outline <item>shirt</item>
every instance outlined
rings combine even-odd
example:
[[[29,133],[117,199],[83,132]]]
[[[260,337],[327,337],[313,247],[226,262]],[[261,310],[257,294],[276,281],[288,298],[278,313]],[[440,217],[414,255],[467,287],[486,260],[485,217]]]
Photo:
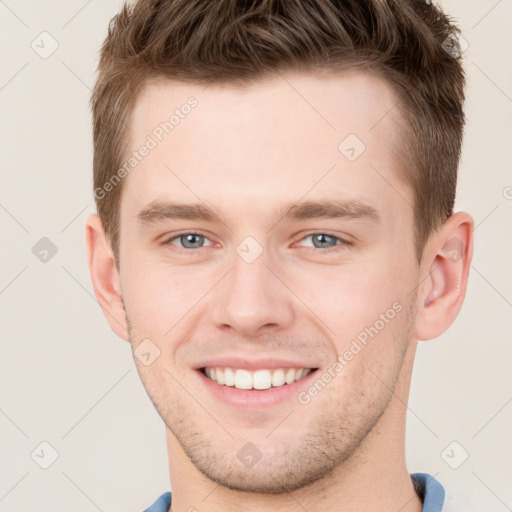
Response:
[[[411,477],[415,489],[423,503],[422,512],[442,512],[445,498],[445,491],[443,486],[432,475],[425,473],[412,473]],[[171,492],[166,492],[159,497],[151,506],[142,512],[168,512],[171,502]]]

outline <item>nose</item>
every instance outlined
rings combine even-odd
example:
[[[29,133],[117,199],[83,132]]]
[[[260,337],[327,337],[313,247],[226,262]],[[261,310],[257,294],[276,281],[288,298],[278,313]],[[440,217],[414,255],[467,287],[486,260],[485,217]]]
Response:
[[[292,326],[294,319],[294,312],[292,300],[293,294],[283,282],[282,274],[276,270],[267,257],[265,250],[253,263],[248,263],[235,252],[232,269],[216,288],[217,293],[214,299],[213,314],[213,322],[216,327],[225,330],[232,329],[242,336],[252,338],[272,330],[278,330]]]

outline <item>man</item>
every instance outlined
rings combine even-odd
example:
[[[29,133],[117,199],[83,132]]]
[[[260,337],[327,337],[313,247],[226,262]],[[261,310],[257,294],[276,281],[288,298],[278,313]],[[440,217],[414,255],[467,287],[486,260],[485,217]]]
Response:
[[[126,7],[112,20],[102,51],[92,102],[94,123],[94,184],[98,213],[87,221],[88,260],[96,296],[113,331],[130,343],[141,380],[166,426],[172,493],[164,493],[147,511],[332,511],[430,512],[443,510],[444,488],[431,474],[407,472],[404,444],[406,407],[417,341],[438,337],[454,322],[464,298],[473,249],[473,219],[465,212],[453,213],[463,123],[464,78],[453,25],[437,6],[414,0],[335,1],[143,0]]]

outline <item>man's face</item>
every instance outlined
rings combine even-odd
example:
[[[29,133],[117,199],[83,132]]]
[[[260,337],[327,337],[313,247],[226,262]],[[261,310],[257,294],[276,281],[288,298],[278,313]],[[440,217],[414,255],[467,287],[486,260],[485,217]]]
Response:
[[[120,280],[133,349],[145,340],[145,356],[135,359],[143,383],[161,417],[198,470],[211,479],[233,489],[268,493],[299,488],[324,476],[355,454],[390,402],[413,333],[418,270],[414,253],[412,191],[399,179],[396,99],[386,83],[367,74],[320,75],[290,74],[253,83],[245,89],[227,85],[200,86],[168,81],[148,86],[138,100],[132,119],[131,150],[137,150],[151,138],[156,144],[125,179],[121,207],[120,244]],[[200,369],[209,365],[251,370],[285,368],[318,368],[296,383],[264,390],[240,390],[211,381]],[[330,203],[352,203],[343,215],[312,215],[318,208],[301,209],[307,202]],[[169,208],[170,203],[198,204],[211,213],[211,219],[174,215],[187,210]],[[179,108],[169,133],[157,128],[175,112]],[[181,108],[191,96],[198,102],[191,108]],[[267,372],[258,373],[264,383]]]

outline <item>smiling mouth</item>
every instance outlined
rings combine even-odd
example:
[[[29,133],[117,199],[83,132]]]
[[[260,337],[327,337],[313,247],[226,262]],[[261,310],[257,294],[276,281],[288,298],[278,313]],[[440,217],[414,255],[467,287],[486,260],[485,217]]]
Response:
[[[285,386],[291,384],[304,378],[319,368],[285,368],[263,369],[252,371],[244,369],[238,369],[226,367],[204,367],[199,370],[209,379],[223,386],[233,387],[242,390],[266,390],[275,387]]]

